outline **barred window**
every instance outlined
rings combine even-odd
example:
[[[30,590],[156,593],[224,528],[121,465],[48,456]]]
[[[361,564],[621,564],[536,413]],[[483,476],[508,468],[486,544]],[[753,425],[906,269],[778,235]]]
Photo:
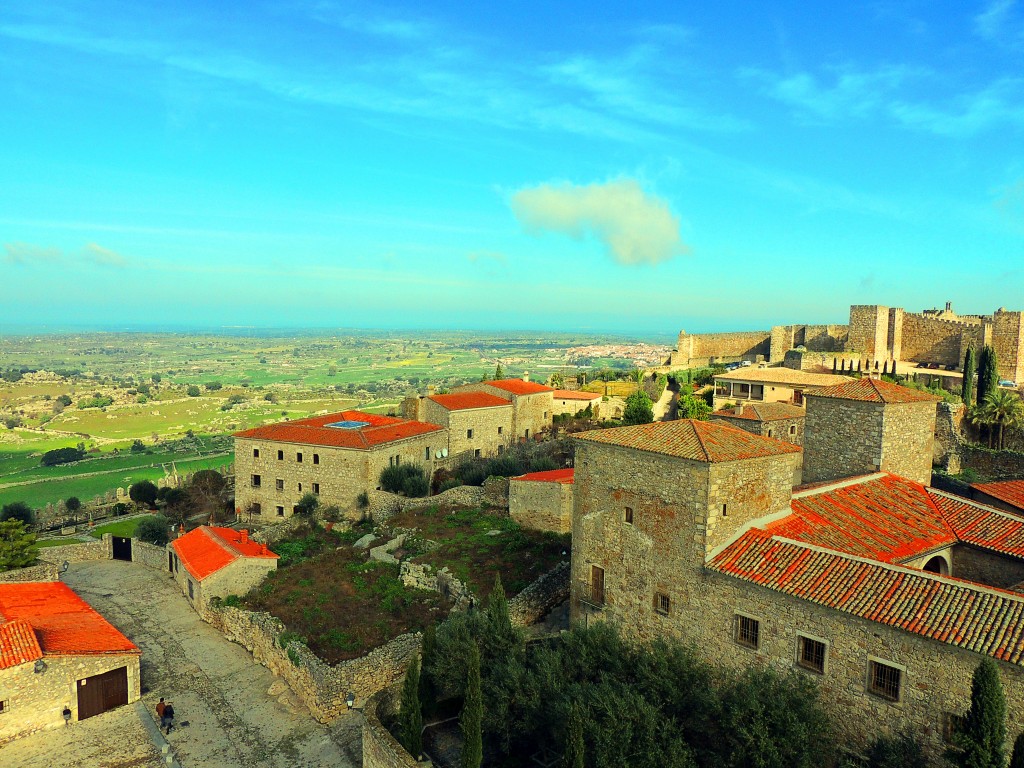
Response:
[[[276,479],[276,490],[280,491],[284,490],[284,480],[282,479]]]
[[[735,623],[734,638],[735,642],[746,647],[757,649],[759,646],[759,620],[743,615],[737,614]]]
[[[880,661],[869,660],[869,671],[868,690],[874,695],[894,701],[899,701],[901,692],[902,670]]]
[[[9,700],[0,700],[0,714],[3,714],[9,711]]]
[[[825,670],[826,647],[826,643],[801,635],[798,638],[798,664],[802,667],[809,670],[823,674]]]
[[[624,522],[628,524],[633,524],[633,519],[634,513],[632,507],[625,507],[624,512]]]
[[[656,612],[667,616],[670,612],[671,604],[670,597],[662,593],[656,593],[655,596],[654,606]]]

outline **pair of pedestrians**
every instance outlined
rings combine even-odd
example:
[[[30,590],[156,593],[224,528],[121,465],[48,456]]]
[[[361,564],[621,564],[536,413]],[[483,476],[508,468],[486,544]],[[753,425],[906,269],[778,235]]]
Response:
[[[160,721],[160,726],[168,735],[173,727],[173,722],[175,714],[172,702],[165,702],[162,696],[156,706],[156,711]]]

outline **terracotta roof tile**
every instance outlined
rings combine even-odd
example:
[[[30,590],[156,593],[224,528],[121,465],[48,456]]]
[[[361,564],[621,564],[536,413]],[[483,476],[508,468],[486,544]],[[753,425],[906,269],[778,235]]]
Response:
[[[525,395],[555,391],[550,387],[534,382],[525,381],[521,379],[513,378],[512,379],[490,380],[482,383],[511,393],[517,395]]]
[[[574,468],[534,472],[511,478],[513,480],[524,481],[547,482],[566,484],[572,484],[574,481]]]
[[[572,400],[582,400],[591,401],[601,399],[602,395],[597,393],[577,390],[567,390],[557,389],[552,392],[555,399]]]
[[[715,463],[801,452],[799,447],[773,439],[758,436],[724,423],[698,420],[679,420],[673,421],[589,431],[572,435],[576,439],[591,442],[610,444],[702,462]]]
[[[941,398],[934,395],[898,385],[881,379],[864,377],[859,379],[850,379],[844,383],[807,392],[808,396],[885,403],[938,402]]]
[[[6,621],[5,626],[11,622],[24,621],[31,625],[43,655],[92,655],[110,653],[140,653],[139,649],[67,586],[61,582],[23,583],[0,584],[0,614]],[[20,635],[23,630],[12,630]]]
[[[271,424],[235,433],[234,438],[252,439],[367,450],[377,446],[441,430],[438,425],[350,410],[301,420]],[[366,425],[355,428],[340,428],[326,425],[343,421],[362,422]]]
[[[768,402],[766,403],[743,403],[742,413],[736,413],[734,408],[721,409],[712,413],[716,417],[730,419],[739,419],[761,421],[787,420],[805,417],[806,413],[805,409],[801,407],[779,402]]]
[[[511,407],[511,402],[504,398],[484,392],[462,392],[457,393],[438,395],[432,395],[428,398],[448,411],[495,407]]]
[[[1018,508],[1024,511],[1024,480],[1009,480],[986,483],[973,483],[971,487],[987,495]]]
[[[959,540],[965,543],[1003,554],[1024,559],[1024,520],[1010,513],[983,506],[978,503],[945,494],[934,489],[928,489],[929,495]]]
[[[277,555],[262,545],[242,536],[241,532],[229,528],[202,526],[174,540],[171,544],[187,571],[195,578],[200,581],[220,570],[242,557],[277,559]]]
[[[43,655],[37,639],[30,623],[23,619],[17,619],[0,624],[0,669],[5,669],[40,659]]]

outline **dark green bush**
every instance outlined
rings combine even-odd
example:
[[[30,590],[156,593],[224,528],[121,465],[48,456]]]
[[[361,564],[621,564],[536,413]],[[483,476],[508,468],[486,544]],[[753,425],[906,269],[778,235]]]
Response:
[[[419,497],[426,496],[429,491],[429,484],[425,472],[420,466],[412,464],[401,464],[388,467],[382,470],[379,480],[383,490],[393,493],[401,493],[411,497]]]
[[[163,546],[167,544],[169,540],[169,532],[170,522],[164,515],[153,515],[142,519],[138,524],[135,531],[135,537],[144,542],[159,546]]]

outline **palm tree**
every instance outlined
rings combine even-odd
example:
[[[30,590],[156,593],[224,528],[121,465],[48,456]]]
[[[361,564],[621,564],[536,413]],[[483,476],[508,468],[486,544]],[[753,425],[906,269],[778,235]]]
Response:
[[[992,447],[992,442],[993,432],[991,428],[994,423],[989,409],[986,403],[979,402],[968,408],[966,416],[969,422],[973,425],[979,428],[979,432],[987,436],[988,447]]]
[[[1019,425],[1024,419],[1024,404],[1016,393],[1003,389],[995,389],[987,394],[984,405],[992,424],[998,426],[998,434],[997,447],[1001,450],[1004,446],[1004,428],[1008,426],[1013,427]]]

